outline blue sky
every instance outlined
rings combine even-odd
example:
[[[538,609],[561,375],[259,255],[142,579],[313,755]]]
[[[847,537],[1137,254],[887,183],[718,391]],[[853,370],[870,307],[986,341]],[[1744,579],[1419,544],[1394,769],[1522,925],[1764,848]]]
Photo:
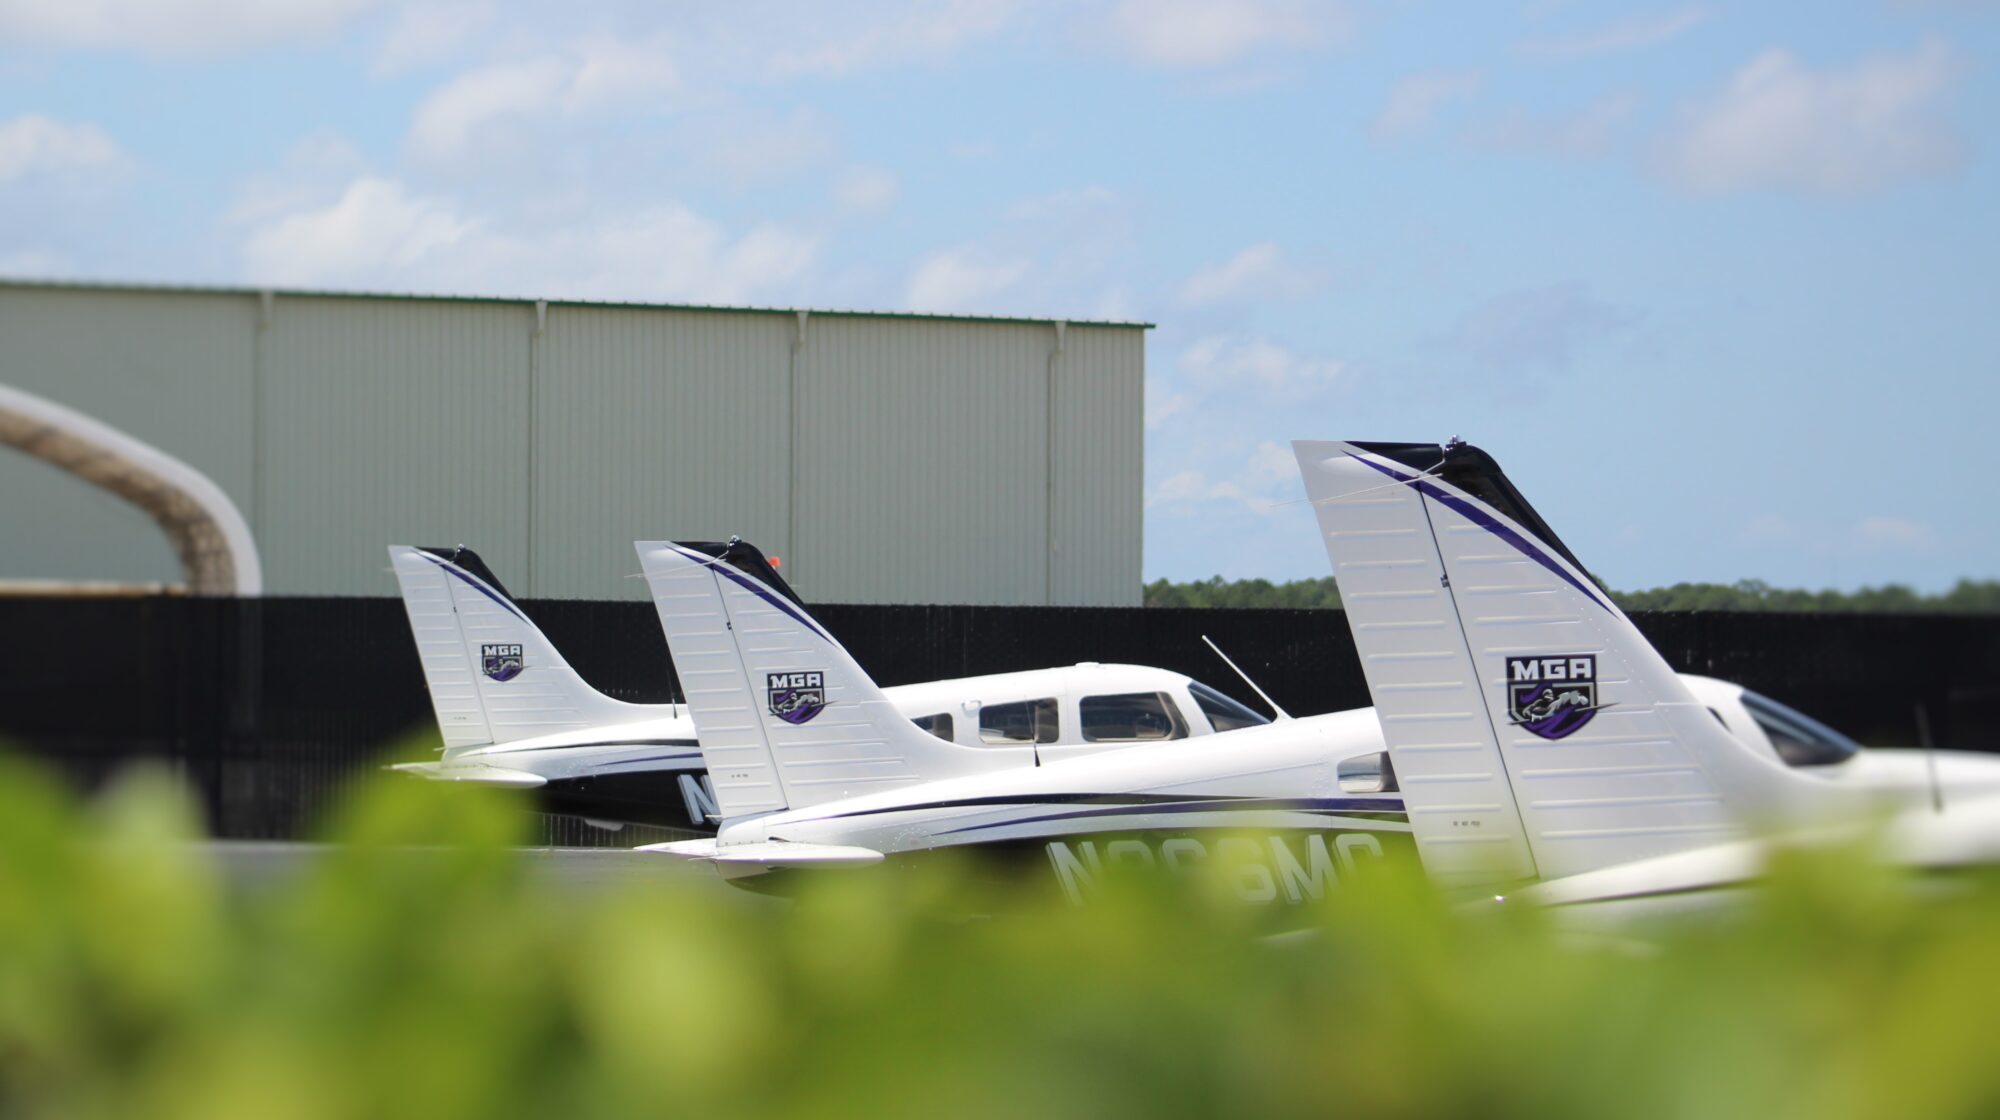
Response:
[[[1532,0],[1492,4],[972,0],[894,4],[390,4],[359,0],[0,0],[0,275],[1148,319],[1147,577],[1302,577],[1327,570],[1285,448],[1290,438],[1441,439],[1456,433],[1491,450],[1583,560],[1616,588],[1750,577],[1811,587],[2000,577],[1999,454],[1987,432],[2000,400],[2000,185],[1994,173],[2000,4],[1969,0],[1723,5]]]

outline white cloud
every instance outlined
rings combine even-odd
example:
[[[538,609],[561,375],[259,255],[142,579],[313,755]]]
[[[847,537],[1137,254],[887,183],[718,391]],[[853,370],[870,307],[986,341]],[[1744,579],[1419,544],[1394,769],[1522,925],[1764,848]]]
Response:
[[[1216,334],[1196,341],[1179,357],[1178,367],[1193,385],[1204,389],[1257,390],[1268,398],[1283,401],[1299,401],[1338,385],[1347,371],[1343,362],[1306,357],[1267,339]]]
[[[1019,199],[1007,207],[1003,215],[1007,221],[1019,223],[1060,223],[1095,217],[1112,217],[1121,204],[1116,192],[1101,186],[1091,186]]]
[[[1130,290],[1122,284],[1115,284],[1101,291],[1090,312],[1090,317],[1099,320],[1127,322],[1137,320],[1141,314]]]
[[[426,263],[464,241],[476,225],[445,200],[411,196],[398,182],[369,176],[355,181],[330,207],[280,217],[251,234],[244,253],[251,277],[261,281],[290,284],[361,283],[390,277]]]
[[[393,75],[438,64],[458,53],[493,21],[494,12],[490,4],[479,2],[450,2],[415,3],[404,6],[377,49],[374,66],[377,74]]]
[[[1477,91],[1483,81],[1483,74],[1476,70],[1466,71],[1442,71],[1413,74],[1398,82],[1372,126],[1373,134],[1380,139],[1393,139],[1414,133],[1428,127],[1440,109],[1449,103],[1469,96]]]
[[[1187,504],[1214,496],[1211,485],[1201,471],[1189,469],[1170,475],[1146,493],[1143,506],[1149,510],[1158,506]]]
[[[1144,426],[1149,431],[1159,428],[1170,418],[1187,410],[1193,403],[1192,399],[1186,394],[1175,391],[1158,378],[1148,376],[1145,380]]]
[[[1454,327],[1453,341],[1472,361],[1490,371],[1567,370],[1579,350],[1630,326],[1635,316],[1594,297],[1582,283],[1566,283],[1516,291],[1491,298],[1467,311]]]
[[[1502,151],[1576,158],[1592,158],[1607,154],[1616,142],[1620,128],[1633,116],[1637,100],[1629,94],[1612,94],[1601,98],[1577,114],[1552,119],[1531,116],[1518,110],[1467,134],[1473,142]]]
[[[686,137],[690,159],[701,168],[719,175],[732,184],[743,184],[771,178],[830,161],[837,155],[837,126],[813,108],[802,107],[781,118],[755,111],[703,113]]]
[[[1853,534],[1863,547],[1881,551],[1910,552],[1929,552],[1937,545],[1936,530],[1929,524],[1898,517],[1877,515],[1865,518],[1854,527]]]
[[[798,279],[816,259],[818,239],[773,225],[759,226],[732,240],[720,225],[674,202],[572,224],[514,229],[498,217],[472,214],[453,199],[416,194],[394,180],[367,176],[354,182],[330,205],[289,214],[256,227],[243,248],[246,274],[255,282],[514,294],[541,293],[567,297],[741,304]]]
[[[0,254],[0,277],[42,279],[68,276],[73,270],[73,263],[67,255],[53,250],[23,249]]]
[[[69,124],[36,114],[27,114],[0,124],[0,183],[36,176],[114,170],[125,163],[125,158],[116,144],[98,128],[89,124]]]
[[[156,55],[203,54],[242,49],[277,42],[321,37],[334,31],[373,5],[376,0],[177,0],[172,4],[153,0],[0,0],[0,39],[35,42],[90,49],[127,50]]]
[[[1219,303],[1297,298],[1317,290],[1323,285],[1323,277],[1288,263],[1275,243],[1265,242],[1246,247],[1225,262],[1197,272],[1183,284],[1180,295],[1183,303],[1199,306]]]
[[[1565,58],[1592,56],[1659,45],[1677,38],[1707,21],[1709,13],[1701,8],[1686,8],[1663,14],[1629,19],[1581,35],[1526,44],[1522,49],[1523,53],[1536,57]]]
[[[278,170],[256,174],[245,182],[224,220],[236,224],[256,224],[325,203],[367,172],[366,159],[353,144],[338,134],[324,132],[312,134],[295,143],[286,153]]]
[[[1934,40],[1907,54],[1874,56],[1842,71],[1812,71],[1786,50],[1768,50],[1738,71],[1720,94],[1692,110],[1662,151],[1660,169],[1680,186],[1702,193],[1761,187],[1785,188],[1824,194],[1855,194],[1881,189],[1897,179],[1938,174],[1957,168],[1964,148],[1957,135],[1931,110],[1958,67],[1949,49]]]
[[[1144,505],[1147,509],[1196,506],[1203,503],[1222,502],[1241,506],[1261,514],[1273,513],[1282,501],[1280,490],[1297,477],[1296,459],[1290,449],[1267,440],[1259,443],[1249,456],[1224,477],[1214,478],[1200,469],[1185,469],[1168,476],[1145,493]]]
[[[551,110],[574,73],[572,65],[554,56],[523,61],[490,65],[461,74],[426,97],[414,111],[409,136],[410,147],[423,157],[436,161],[449,161],[471,150],[489,127],[512,116],[541,114]]]
[[[900,180],[893,171],[879,167],[858,166],[849,168],[840,178],[835,189],[836,201],[845,209],[856,211],[877,211],[892,205],[900,195]]]
[[[928,255],[917,264],[906,287],[905,305],[916,310],[953,312],[975,310],[982,303],[1018,284],[1030,269],[1026,259],[991,259],[974,246],[960,246]]]
[[[1269,440],[1259,441],[1246,466],[1246,479],[1268,485],[1287,481],[1296,477],[1298,473],[1297,458],[1290,448]]]
[[[903,294],[904,305],[924,310],[1046,316],[1109,315],[1128,316],[1134,313],[1115,271],[1134,240],[1131,202],[1102,187],[1091,186],[1018,199],[1003,210],[996,226],[982,237],[942,248],[919,259],[910,273]]]
[[[1110,38],[1123,52],[1143,62],[1171,68],[1211,67],[1236,62],[1265,46],[1315,47],[1344,33],[1348,21],[1343,7],[1329,0],[1121,0],[1108,16]]]
[[[826,7],[821,19],[793,37],[812,45],[779,50],[767,60],[769,74],[779,78],[802,76],[842,77],[873,67],[911,62],[940,63],[965,44],[992,37],[1005,29],[1026,7],[1020,0],[908,0],[894,8],[889,18],[873,21],[857,19],[848,7]],[[788,6],[776,14],[792,22],[813,9]]]
[[[1792,545],[1800,539],[1801,531],[1796,523],[1785,517],[1774,513],[1763,513],[1753,518],[1741,528],[1738,534],[1739,541],[1752,546],[1774,545]]]
[[[481,145],[504,141],[504,130],[524,122],[575,116],[596,110],[639,111],[661,108],[663,99],[680,87],[679,73],[664,43],[627,43],[603,36],[574,41],[561,52],[520,60],[495,63],[464,72],[429,94],[414,111],[407,141],[414,155],[433,162],[450,163],[475,152]]]

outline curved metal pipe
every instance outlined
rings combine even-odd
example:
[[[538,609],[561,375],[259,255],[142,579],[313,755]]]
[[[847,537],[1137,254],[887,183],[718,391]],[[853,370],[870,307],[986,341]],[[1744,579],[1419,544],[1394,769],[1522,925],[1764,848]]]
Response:
[[[263,589],[260,558],[248,524],[222,489],[198,470],[152,446],[77,411],[10,386],[0,385],[0,443],[23,451],[114,494],[147,513],[166,534],[179,559],[189,593],[199,595],[257,596]]]

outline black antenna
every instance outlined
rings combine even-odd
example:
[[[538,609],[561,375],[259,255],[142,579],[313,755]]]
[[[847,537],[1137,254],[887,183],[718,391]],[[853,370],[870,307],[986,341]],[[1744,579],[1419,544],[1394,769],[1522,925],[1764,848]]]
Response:
[[[1205,635],[1201,635],[1202,641],[1208,645],[1211,650],[1257,694],[1274,713],[1277,719],[1281,721],[1289,720],[1293,718],[1283,709],[1246,673],[1222,651],[1218,645]]]
[[[1916,715],[1920,744],[1925,753],[1927,770],[1934,812],[1942,814],[1944,810],[1944,803],[1937,769],[1934,745],[1928,718],[1927,707],[1922,701],[1916,705]]]

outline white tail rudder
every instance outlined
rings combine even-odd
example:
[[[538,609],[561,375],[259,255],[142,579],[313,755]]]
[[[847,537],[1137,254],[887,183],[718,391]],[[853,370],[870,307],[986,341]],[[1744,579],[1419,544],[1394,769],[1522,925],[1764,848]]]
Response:
[[[631,721],[651,714],[647,708],[618,701],[594,689],[575,672],[470,549],[388,547],[446,750],[514,741],[552,733]]]
[[[1605,595],[1483,452],[1469,446],[1298,442],[1294,446],[1423,858],[1430,872],[1449,883],[1550,879],[1720,842],[1784,812],[1805,779],[1750,751],[1720,726],[1616,605]]]
[[[753,546],[735,540],[726,544],[635,542],[724,820],[757,813],[800,808],[920,782],[983,772],[1006,765],[1002,758],[944,742],[919,729],[890,702],[838,641],[825,631]]]

